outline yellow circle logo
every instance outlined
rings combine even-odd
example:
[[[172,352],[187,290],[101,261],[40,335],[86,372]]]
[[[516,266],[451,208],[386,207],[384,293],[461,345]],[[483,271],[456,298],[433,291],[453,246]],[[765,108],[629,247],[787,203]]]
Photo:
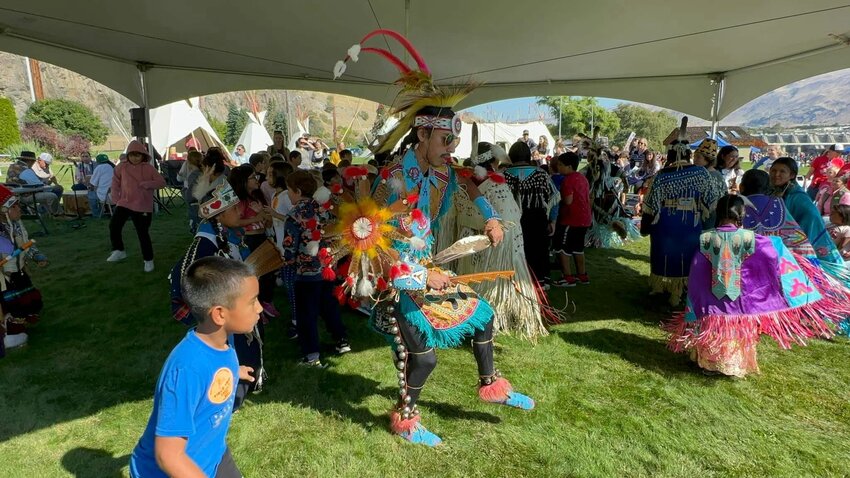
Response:
[[[234,383],[234,379],[232,371],[228,367],[224,367],[217,370],[214,375],[213,379],[208,391],[208,399],[215,404],[220,404],[225,402],[230,396],[233,391]]]

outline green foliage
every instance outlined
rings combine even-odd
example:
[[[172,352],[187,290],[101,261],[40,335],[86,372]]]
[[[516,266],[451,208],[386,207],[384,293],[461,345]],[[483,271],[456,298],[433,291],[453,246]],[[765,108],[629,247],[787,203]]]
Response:
[[[76,101],[61,99],[45,99],[34,103],[29,107],[24,117],[24,123],[38,123],[50,126],[66,136],[79,135],[94,144],[102,144],[107,138],[108,130],[101,120],[86,106]]]
[[[21,141],[20,131],[18,125],[16,113],[10,99],[4,97],[0,97],[0,150],[4,149]]]
[[[24,141],[11,144],[0,150],[2,153],[7,154],[12,158],[18,157],[22,151],[31,151],[37,154],[41,147],[37,142],[33,141]]]
[[[561,118],[561,136],[567,138],[580,133],[592,137],[594,133],[598,136],[606,136],[610,138],[620,130],[619,118],[612,112],[601,106],[596,99],[591,97],[549,96],[545,97],[538,97],[537,104],[548,107],[556,123],[548,125],[552,135],[557,139],[558,133],[558,118]]]
[[[368,113],[366,111],[362,111],[362,110],[357,113],[357,117],[361,120],[363,121],[367,121],[369,117]]]
[[[663,110],[654,111],[639,105],[620,103],[613,111],[620,121],[620,131],[614,136],[612,144],[622,147],[631,132],[635,132],[638,137],[647,137],[650,149],[663,150],[662,143],[672,129],[678,125],[678,120],[668,112]]]
[[[211,117],[207,117],[208,122],[220,139],[225,137],[227,132],[227,127],[226,123],[219,120]]]
[[[247,111],[246,109],[237,107],[233,102],[228,105],[228,113],[225,124],[225,133],[221,140],[230,148],[234,148],[238,140],[248,121]]]
[[[270,376],[262,394],[251,395],[233,419],[227,438],[233,456],[245,476],[325,476],[358,477],[397,476],[413,469],[421,477],[617,477],[622,476],[695,477],[826,477],[847,475],[850,416],[847,400],[850,369],[847,365],[848,339],[811,340],[808,346],[783,350],[766,338],[757,346],[761,373],[742,380],[703,376],[686,355],[669,352],[658,323],[670,316],[662,310],[667,299],[646,298],[648,239],[617,249],[588,249],[587,261],[593,284],[569,289],[577,311],[534,345],[503,333],[496,337],[496,363],[517,390],[536,399],[537,409],[527,412],[482,402],[475,393],[476,368],[469,345],[438,352],[438,365],[421,394],[422,423],[446,441],[440,450],[411,445],[387,432],[387,412],[397,396],[396,371],[383,338],[367,330],[362,314],[343,312],[355,353],[321,358],[331,366],[323,371],[297,366],[298,344],[285,338],[288,321],[272,321],[266,328],[264,363]],[[0,429],[0,477],[126,476],[129,457],[150,416],[157,376],[170,351],[186,335],[186,329],[164,315],[170,300],[163,273],[142,274],[137,240],[127,240],[128,261],[105,263],[103,246],[109,220],[87,220],[88,227],[77,230],[48,218],[49,235],[38,240],[38,248],[52,260],[47,269],[31,268],[32,281],[46,299],[40,323],[31,329],[28,346],[10,351],[0,362],[0,402],[4,405]],[[192,237],[182,232],[186,208],[177,205],[170,215],[158,214],[151,227],[158,267],[167,268],[183,255]],[[554,307],[564,306],[563,289],[548,291]],[[287,318],[285,292],[278,287],[274,301]],[[32,221],[25,221],[31,233],[38,229]]]

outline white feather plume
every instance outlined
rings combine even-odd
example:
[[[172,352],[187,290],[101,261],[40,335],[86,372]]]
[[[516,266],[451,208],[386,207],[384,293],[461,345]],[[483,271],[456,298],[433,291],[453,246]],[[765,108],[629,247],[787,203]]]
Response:
[[[426,246],[426,245],[425,241],[421,238],[414,236],[408,239],[409,244],[410,242],[411,247],[415,249],[416,250],[423,250]]]
[[[483,167],[479,165],[480,166],[475,166],[474,171],[474,175],[475,175],[477,179],[482,180],[487,177],[487,170]]]
[[[334,80],[339,78],[340,77],[345,73],[346,69],[346,65],[344,61],[340,60],[335,63],[335,65],[333,71],[334,76]]]
[[[393,177],[389,179],[388,184],[389,186],[394,192],[399,193],[401,192],[403,188],[403,184],[401,180],[395,177]]]
[[[353,45],[347,50],[347,54],[351,61],[356,62],[357,62],[359,58],[359,54],[361,50],[361,46],[359,43]]]
[[[356,291],[356,295],[360,297],[369,297],[373,295],[374,291],[374,287],[371,281],[365,277],[361,277],[357,284]]]
[[[319,204],[323,204],[327,203],[330,199],[331,195],[331,191],[325,186],[322,186],[317,189],[313,195],[313,199]]]
[[[305,249],[305,253],[310,256],[316,256],[318,255],[319,247],[319,241],[311,241],[306,244]]]

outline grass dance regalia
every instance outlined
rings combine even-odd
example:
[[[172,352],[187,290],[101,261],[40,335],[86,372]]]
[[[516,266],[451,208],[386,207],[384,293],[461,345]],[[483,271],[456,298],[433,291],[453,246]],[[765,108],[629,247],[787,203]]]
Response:
[[[829,294],[820,286],[828,283],[820,270],[806,259],[787,248],[780,237],[766,237],[739,227],[745,214],[744,199],[738,196],[726,196],[718,202],[718,214],[721,226],[700,235],[697,254],[692,259],[688,287],[688,300],[686,312],[675,315],[664,327],[670,334],[668,347],[677,352],[689,352],[703,370],[739,377],[759,372],[755,349],[762,333],[771,337],[783,348],[788,349],[793,344],[805,345],[808,338],[832,337],[832,330],[850,311],[850,294]]]
[[[213,190],[204,192],[201,196],[204,198],[199,207],[199,216],[203,219],[198,228],[193,241],[184,255],[173,268],[169,277],[171,284],[171,302],[173,318],[187,326],[192,326],[196,323],[191,311],[183,299],[181,287],[183,278],[188,267],[196,260],[214,255],[241,261],[248,259],[249,249],[242,239],[241,231],[238,225],[240,220],[239,209],[235,207],[239,204],[239,199],[227,181]],[[262,353],[262,339],[260,329],[256,325],[252,333],[234,335],[233,343],[240,365],[254,368],[255,382],[239,381],[234,409],[239,407],[249,392],[261,390],[266,376],[263,366]]]
[[[642,205],[641,235],[650,235],[650,294],[666,292],[670,294],[670,305],[678,306],[687,283],[691,262],[698,248],[703,219],[709,216],[719,198],[711,176],[704,167],[690,164],[691,151],[686,138],[687,117],[683,117],[681,126],[673,131],[665,143],[669,145],[666,165],[653,179]]]
[[[336,64],[334,71],[336,78],[345,71],[345,61],[356,61],[360,52],[373,52],[390,60],[402,73],[401,84],[403,91],[395,113],[403,115],[395,129],[378,145],[378,152],[390,150],[405,134],[402,157],[382,171],[371,198],[366,178],[360,178],[356,202],[340,205],[336,227],[329,238],[334,244],[329,252],[319,254],[330,264],[350,253],[352,258],[344,285],[337,291],[342,301],[346,293],[359,297],[369,297],[376,302],[371,317],[373,327],[390,340],[398,371],[398,401],[390,416],[392,431],[410,442],[436,446],[442,441],[421,424],[417,401],[428,377],[436,366],[435,348],[458,346],[470,334],[479,375],[479,395],[482,400],[530,410],[535,404],[529,397],[513,391],[510,383],[493,367],[493,308],[467,284],[500,276],[511,276],[513,272],[476,274],[472,277],[456,277],[439,265],[462,255],[451,248],[444,256],[432,256],[431,250],[443,218],[452,205],[455,191],[463,187],[486,221],[485,232],[495,245],[501,240],[502,231],[496,211],[472,183],[459,176],[448,164],[462,124],[451,108],[471,90],[471,86],[444,88],[433,84],[429,70],[415,49],[400,34],[386,30],[377,30],[366,35],[360,44],[379,34],[399,41],[416,61],[419,69],[412,70],[386,50],[355,45],[349,49],[347,59]]]
[[[537,287],[526,260],[524,240],[520,223],[522,212],[503,176],[495,171],[494,164],[510,162],[506,152],[500,147],[487,142],[476,142],[477,125],[473,123],[473,144],[476,145],[468,162],[470,167],[457,170],[458,174],[472,179],[482,193],[494,207],[507,226],[503,242],[499,247],[486,249],[480,253],[466,256],[458,260],[454,268],[460,275],[486,271],[515,270],[514,281],[487,281],[475,284],[473,288],[490,302],[495,310],[494,328],[496,332],[514,332],[533,341],[539,337],[549,335],[543,320],[553,323],[560,323],[559,314],[546,304],[548,300],[544,292]],[[479,235],[484,231],[485,223],[480,211],[464,194],[457,194],[455,199],[456,237],[460,239]]]
[[[586,244],[593,247],[604,248],[621,247],[626,239],[640,239],[640,234],[625,209],[620,197],[628,183],[622,176],[622,170],[609,159],[608,154],[598,142],[585,137],[582,142],[582,149],[586,150],[588,163],[585,174],[589,184],[592,203],[592,223],[587,235]]]

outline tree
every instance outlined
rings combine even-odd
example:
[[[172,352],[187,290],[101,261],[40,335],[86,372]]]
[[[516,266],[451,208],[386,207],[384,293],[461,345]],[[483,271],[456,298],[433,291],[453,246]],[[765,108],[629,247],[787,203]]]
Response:
[[[569,137],[580,133],[592,137],[591,126],[596,136],[606,136],[611,137],[619,131],[620,127],[619,118],[612,112],[601,106],[596,99],[591,97],[549,96],[545,97],[538,97],[537,104],[548,107],[556,121],[548,126],[553,136],[558,137],[558,117],[561,121],[561,137]]]
[[[662,143],[672,129],[678,125],[677,119],[667,111],[663,110],[654,111],[639,105],[622,103],[614,109],[614,113],[619,118],[621,130],[614,137],[612,144],[623,145],[631,132],[635,132],[637,136],[646,137],[648,141],[648,148],[660,151],[663,147]]]
[[[215,118],[207,116],[207,119],[213,129],[220,139],[226,137],[227,131],[227,127],[225,123]]]
[[[228,114],[225,123],[225,134],[222,139],[225,144],[231,148],[235,146],[248,121],[247,112],[245,109],[237,107],[233,102],[228,105]]]
[[[67,136],[78,135],[95,144],[102,144],[106,139],[109,130],[98,117],[86,106],[76,101],[60,99],[44,99],[31,104],[24,117],[24,123],[40,123],[48,126]]]
[[[0,97],[0,151],[3,151],[10,146],[21,142],[21,137],[14,108],[11,101],[8,98]]]

